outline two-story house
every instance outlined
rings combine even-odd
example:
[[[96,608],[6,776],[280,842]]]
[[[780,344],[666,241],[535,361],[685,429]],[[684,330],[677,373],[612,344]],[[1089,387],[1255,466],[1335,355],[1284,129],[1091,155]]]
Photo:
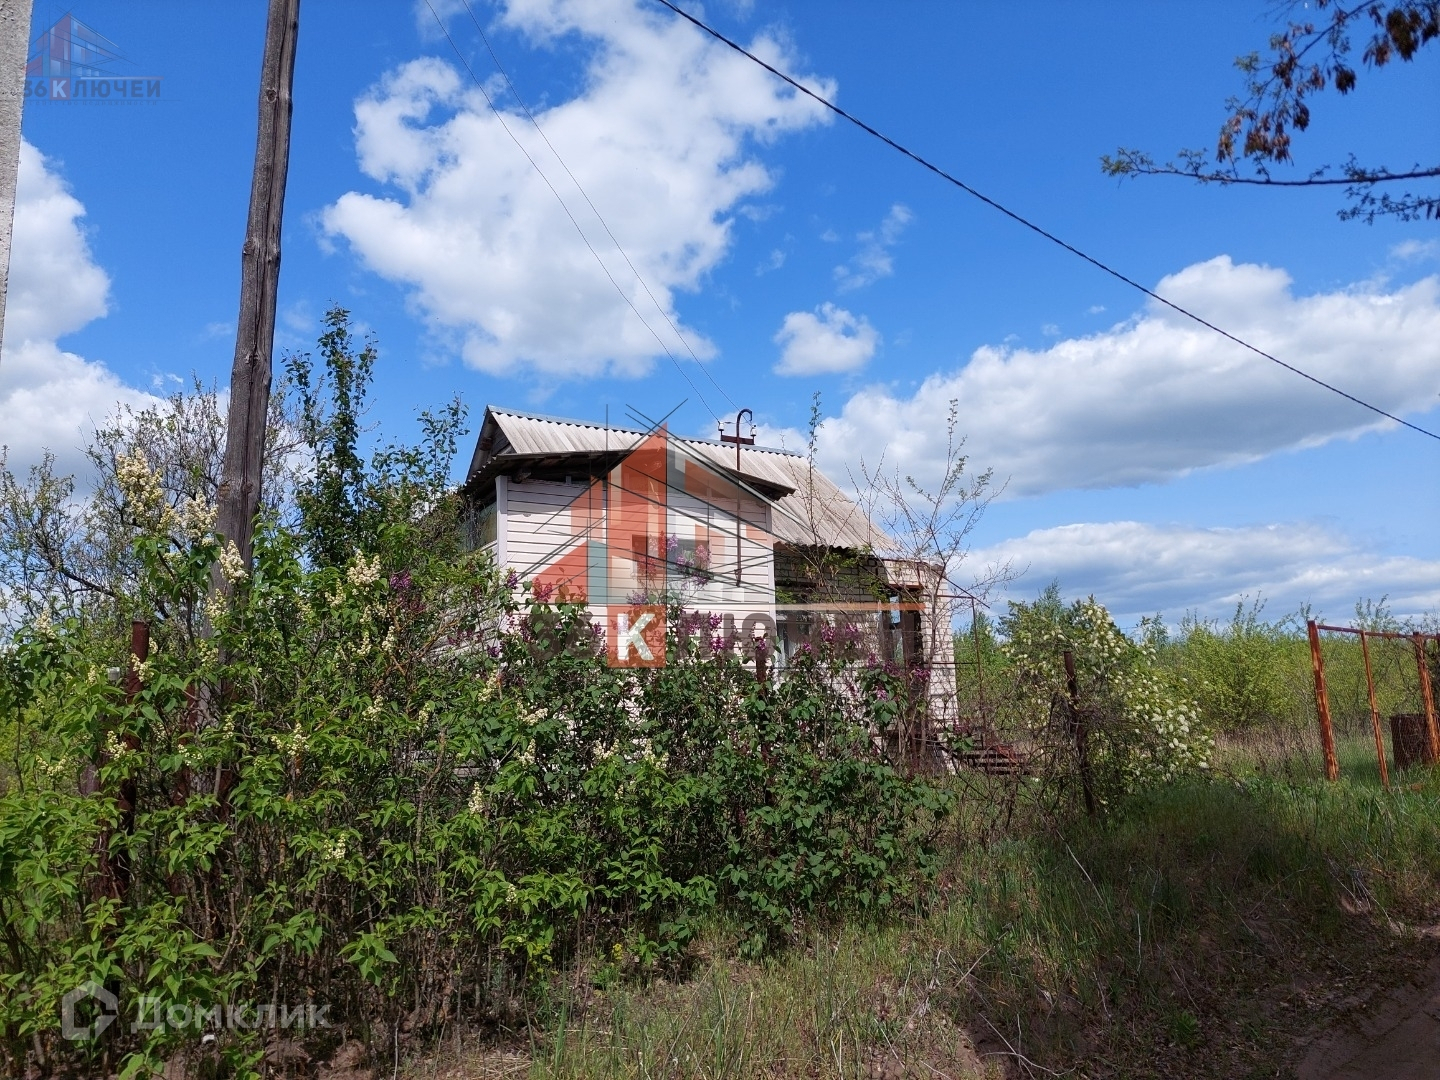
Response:
[[[863,629],[878,657],[930,668],[932,720],[954,720],[952,601],[936,568],[901,551],[866,513],[803,455],[779,449],[678,437],[663,429],[645,431],[523,413],[488,406],[463,489],[467,543],[491,551],[497,563],[533,583],[543,594],[585,604],[598,616],[611,606],[680,598],[688,608],[715,613],[743,637],[764,636],[774,643],[780,665],[819,627],[843,622]]]

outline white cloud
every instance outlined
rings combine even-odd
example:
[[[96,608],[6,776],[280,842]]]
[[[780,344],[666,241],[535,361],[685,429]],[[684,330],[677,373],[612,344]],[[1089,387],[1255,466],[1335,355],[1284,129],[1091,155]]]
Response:
[[[29,142],[22,143],[12,244],[14,250],[6,306],[7,341],[53,341],[108,313],[109,278],[93,259],[79,220],[86,214],[83,205],[71,194],[57,172],[52,171],[45,157]]]
[[[443,19],[451,18],[464,13],[465,6],[462,0],[414,0],[413,9],[417,27],[421,32],[435,38],[442,38],[443,34],[435,22],[436,15]]]
[[[9,446],[9,466],[19,471],[40,460],[47,449],[55,453],[58,468],[70,473],[84,467],[79,448],[90,425],[103,419],[123,403],[143,405],[154,399],[120,381],[107,367],[61,349],[57,340],[108,313],[109,278],[93,259],[80,222],[86,211],[43,155],[30,143],[22,141],[13,232],[3,356],[0,368],[0,443]]]
[[[1330,528],[1305,522],[1230,528],[1208,528],[1122,521],[1074,524],[1043,529],[975,551],[971,556],[977,567],[1009,562],[1025,574],[1009,587],[1009,598],[1029,598],[1055,579],[1068,599],[1093,594],[1124,622],[1162,611],[1170,622],[1191,608],[1211,617],[1227,615],[1241,599],[1265,598],[1267,617],[1279,617],[1306,604],[1336,620],[1348,618],[1357,600],[1388,597],[1395,613],[1420,615],[1440,608],[1440,561],[1372,553]]]
[[[511,140],[468,78],[440,59],[412,60],[388,74],[356,103],[356,143],[361,170],[392,190],[383,197],[349,191],[323,212],[326,234],[344,238],[368,269],[409,289],[412,306],[476,368],[511,375],[523,364],[558,377],[644,373],[662,350],[596,264],[553,194]],[[594,44],[583,90],[577,97],[537,112],[538,120],[655,294],[659,305],[678,326],[674,291],[696,288],[731,248],[731,216],[743,200],[772,188],[774,177],[752,148],[828,119],[814,102],[789,90],[751,62],[699,34],[692,26],[626,0],[511,0],[499,17],[541,49],[578,36]],[[672,349],[683,352],[665,318],[645,293],[555,158],[518,108],[505,110],[505,122],[561,193],[623,291]],[[761,34],[749,47],[783,67],[797,64],[775,37]],[[685,335],[702,357],[715,350],[697,331]],[[835,92],[833,81],[811,80],[826,93]]]
[[[905,205],[897,203],[891,207],[878,229],[858,233],[857,238],[861,245],[860,249],[847,263],[835,267],[833,273],[840,292],[848,291],[866,286],[881,278],[891,276],[894,271],[891,249],[897,242],[906,225],[913,219],[913,213]]]
[[[1389,253],[1392,259],[1402,262],[1416,262],[1435,258],[1440,255],[1440,240],[1432,239],[1424,240],[1408,239],[1390,247]]]
[[[1008,495],[1030,495],[1063,488],[1103,488],[1166,481],[1198,468],[1242,464],[1285,449],[1307,447],[1393,425],[1152,302],[1128,321],[1091,336],[1063,340],[1041,350],[983,346],[958,370],[933,374],[910,396],[899,396],[883,385],[860,390],[821,430],[822,463],[842,476],[861,451],[874,455],[886,447],[886,463],[920,476],[933,474],[943,458],[948,402],[957,399],[971,463],[1009,481]],[[1389,292],[1374,283],[1310,296],[1295,296],[1284,270],[1245,264],[1220,256],[1163,279],[1156,291],[1273,354],[1401,416],[1433,408],[1440,388],[1435,346],[1440,340],[1440,278],[1433,276]]]
[[[866,319],[828,302],[811,312],[788,313],[773,340],[783,348],[781,358],[774,370],[780,375],[805,375],[853,371],[863,366],[875,353],[881,336]]]

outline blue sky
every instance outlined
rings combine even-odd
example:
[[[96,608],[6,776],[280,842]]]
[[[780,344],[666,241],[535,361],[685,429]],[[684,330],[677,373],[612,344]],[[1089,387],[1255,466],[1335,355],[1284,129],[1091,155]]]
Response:
[[[1440,608],[1440,517],[1434,440],[1373,425],[1371,416],[1146,305],[1143,298],[813,107],[645,0],[471,2],[516,87],[656,297],[645,295],[561,165],[522,115],[459,0],[433,0],[464,55],[655,334],[621,301],[542,180],[490,112],[425,5],[308,0],[302,13],[277,347],[306,348],[327,305],[340,302],[380,339],[374,419],[389,432],[409,431],[415,411],[462,394],[476,421],[485,402],[580,418],[679,410],[677,427],[706,435],[736,404],[753,408],[767,437],[797,446],[814,391],[823,394],[822,460],[838,481],[879,459],[924,476],[943,451],[946,402],[956,397],[972,463],[1009,482],[974,536],[976,568],[1004,559],[1023,572],[1007,595],[1029,596],[1057,576],[1067,594],[1093,592],[1125,621],[1146,612],[1223,614],[1239,596],[1264,596],[1273,615],[1307,604],[1338,619],[1363,595],[1417,614]],[[1241,87],[1230,60],[1263,44],[1275,27],[1270,4],[1041,3],[1025,9],[966,3],[716,3],[704,15],[975,186],[1136,278],[1308,369],[1422,425],[1440,426],[1440,242],[1432,225],[1341,223],[1335,191],[1214,190],[1164,178],[1118,183],[1100,174],[1098,156],[1125,144],[1163,155],[1212,142],[1225,99]],[[0,438],[20,465],[48,446],[69,463],[89,421],[189,378],[229,378],[265,5],[79,0],[68,9],[121,46],[129,74],[162,77],[160,101],[125,105],[29,104],[6,350],[0,369]],[[1355,95],[1319,102],[1296,171],[1356,155],[1398,166],[1437,158],[1440,129],[1413,119],[1440,95],[1440,52],[1362,80]],[[36,30],[68,10],[41,0]],[[699,394],[663,354],[654,334],[667,341]]]

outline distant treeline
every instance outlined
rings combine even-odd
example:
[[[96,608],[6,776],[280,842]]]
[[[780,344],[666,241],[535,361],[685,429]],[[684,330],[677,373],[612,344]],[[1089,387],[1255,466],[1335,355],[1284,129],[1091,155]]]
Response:
[[[1208,619],[1189,612],[1173,630],[1158,616],[1142,620],[1130,637],[1152,648],[1158,664],[1178,690],[1194,700],[1207,727],[1218,732],[1240,733],[1285,725],[1308,724],[1315,720],[1315,690],[1306,626],[1312,615],[1307,609],[1268,620],[1261,600],[1238,603],[1229,620]],[[1016,619],[1041,614],[1056,619],[1066,606],[1054,584],[1032,603],[1010,603],[1008,613],[997,617],[980,614],[974,624],[966,624],[954,635],[961,713],[1005,729],[1015,678],[1004,647]],[[1371,719],[1362,648],[1357,635],[1321,634],[1321,644],[1333,720],[1340,735],[1368,733]],[[1410,640],[1370,638],[1368,644],[1377,705],[1383,720],[1396,713],[1424,712],[1415,647]],[[1432,620],[1397,619],[1383,599],[1357,602],[1353,616],[1334,622],[1373,631],[1437,632]],[[1440,653],[1432,642],[1425,652],[1433,686],[1440,687]]]

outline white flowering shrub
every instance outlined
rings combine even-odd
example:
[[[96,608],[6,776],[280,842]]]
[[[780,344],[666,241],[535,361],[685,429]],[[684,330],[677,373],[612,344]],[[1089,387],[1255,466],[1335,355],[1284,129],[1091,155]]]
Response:
[[[1067,723],[1068,691],[1062,653],[1068,648],[1074,655],[1080,704],[1099,800],[1108,804],[1124,794],[1207,771],[1215,742],[1195,703],[1159,664],[1154,645],[1147,640],[1133,640],[1118,628],[1106,608],[1092,597],[1064,606],[1053,586],[1033,604],[1014,604],[1001,626],[1007,639],[1001,648],[1010,666],[1022,715],[1030,720],[1039,745],[1053,749],[1050,760],[1068,768],[1076,759]]]

